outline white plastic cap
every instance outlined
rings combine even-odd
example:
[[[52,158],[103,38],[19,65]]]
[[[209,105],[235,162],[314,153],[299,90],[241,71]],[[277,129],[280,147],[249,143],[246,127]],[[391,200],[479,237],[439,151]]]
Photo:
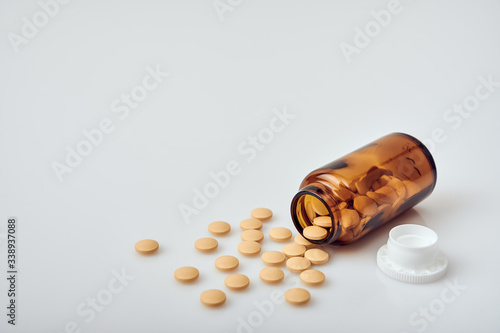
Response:
[[[440,278],[445,274],[448,262],[446,256],[439,250],[437,242],[438,238],[437,234],[429,228],[420,225],[410,224],[395,226],[389,233],[389,238],[387,244],[382,246],[378,251],[377,256],[377,263],[382,272],[395,279],[403,282],[414,283],[426,283],[434,281]]]

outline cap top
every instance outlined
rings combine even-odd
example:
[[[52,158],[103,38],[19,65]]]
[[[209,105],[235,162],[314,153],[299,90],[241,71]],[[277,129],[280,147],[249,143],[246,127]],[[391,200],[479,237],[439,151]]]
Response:
[[[437,244],[438,236],[434,231],[424,226],[411,224],[396,226],[389,233],[389,238],[387,244],[383,245],[377,253],[377,263],[382,272],[393,278],[403,282],[416,283],[426,283],[434,281],[440,278],[445,274],[448,262],[446,256],[439,249]]]

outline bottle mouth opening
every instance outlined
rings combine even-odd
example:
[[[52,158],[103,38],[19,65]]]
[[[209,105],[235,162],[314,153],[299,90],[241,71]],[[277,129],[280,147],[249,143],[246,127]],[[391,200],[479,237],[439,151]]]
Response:
[[[296,228],[303,237],[312,243],[319,244],[331,243],[337,239],[340,234],[340,228],[333,215],[329,205],[325,201],[319,193],[307,189],[303,189],[296,194],[292,201],[291,210],[292,219]],[[309,227],[315,227],[315,234],[309,234],[308,231],[304,232],[304,229]],[[326,230],[326,234],[320,230],[322,229]]]

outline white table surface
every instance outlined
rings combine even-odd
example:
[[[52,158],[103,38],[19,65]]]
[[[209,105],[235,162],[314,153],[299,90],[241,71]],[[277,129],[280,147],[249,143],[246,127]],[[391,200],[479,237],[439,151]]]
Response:
[[[383,1],[218,1],[219,14],[211,1],[74,1],[54,7],[46,23],[38,1],[1,1],[0,86],[0,277],[7,274],[7,218],[17,216],[17,326],[7,324],[7,278],[0,279],[0,332],[500,332],[500,267],[498,169],[500,86],[484,87],[481,80],[500,81],[499,5],[497,1],[458,2],[401,0],[399,5]],[[270,300],[297,283],[297,275],[288,272],[285,283],[270,287],[259,280],[258,272],[264,266],[260,259],[238,256],[239,224],[254,207],[270,207],[276,216],[262,228],[266,235],[273,226],[293,227],[289,212],[290,202],[305,174],[381,136],[398,130],[412,135],[430,144],[437,165],[439,181],[432,195],[415,208],[356,243],[345,247],[325,247],[332,259],[320,268],[328,279],[323,287],[311,288],[311,304],[301,308]],[[445,278],[427,285],[405,284],[388,278],[376,268],[376,250],[386,242],[390,228],[405,222],[425,225],[438,232],[440,247],[450,259]],[[230,161],[237,161],[241,171],[186,223],[179,210],[181,204],[192,205],[195,189],[201,189],[211,181],[210,172],[222,171]],[[52,164],[65,162],[68,147],[74,150],[85,138],[81,131],[91,131],[108,118],[114,130],[59,181]],[[231,292],[223,286],[224,275],[213,267],[213,259],[222,254],[236,254],[242,261],[238,272],[249,275],[251,286],[246,292]],[[387,10],[388,6],[397,6],[390,22],[348,61],[340,46],[353,45],[357,28],[376,27],[371,11]],[[219,251],[209,255],[196,252],[192,243],[198,238],[208,236],[207,224],[218,219],[231,222],[233,233],[220,239]],[[275,113],[285,111],[294,116],[254,155],[247,150],[250,136],[265,135]],[[121,94],[139,93],[148,69],[170,74],[146,83],[151,90],[127,115]],[[206,308],[198,301],[201,291],[214,287],[226,291],[227,303],[219,309]],[[201,277],[194,285],[181,285],[173,279],[174,269],[188,264],[199,268]],[[135,241],[150,237],[160,242],[160,252],[146,258],[134,252]],[[32,23],[34,15],[41,26],[35,36],[23,37],[23,17]],[[473,111],[460,114],[446,111],[460,104],[478,102]],[[282,245],[265,238],[263,250],[279,250]],[[114,276],[124,273],[130,278],[121,284]],[[95,310],[88,304],[97,298]]]

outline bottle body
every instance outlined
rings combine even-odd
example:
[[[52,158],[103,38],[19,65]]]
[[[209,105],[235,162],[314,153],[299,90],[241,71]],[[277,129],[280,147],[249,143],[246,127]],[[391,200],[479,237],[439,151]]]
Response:
[[[434,190],[437,175],[434,161],[429,151],[420,141],[406,134],[400,133],[393,133],[379,139],[312,172],[301,183],[299,191],[292,200],[291,211],[292,218],[297,229],[308,240],[315,243],[348,244],[362,237],[374,229],[414,206],[428,196]],[[312,226],[323,228],[328,232],[323,238],[308,238],[304,229]]]

